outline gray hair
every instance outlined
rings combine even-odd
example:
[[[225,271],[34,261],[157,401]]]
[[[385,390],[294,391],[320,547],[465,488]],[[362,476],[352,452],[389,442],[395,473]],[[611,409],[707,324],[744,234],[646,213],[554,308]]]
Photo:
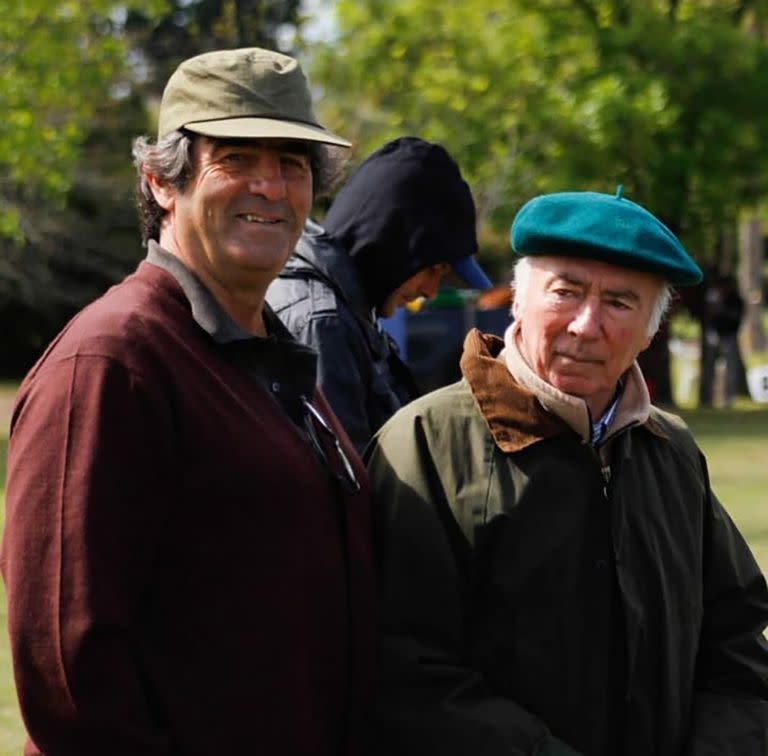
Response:
[[[133,163],[137,171],[135,194],[142,243],[146,245],[149,239],[159,240],[161,221],[167,212],[157,203],[145,174],[145,170],[181,192],[185,189],[192,175],[193,168],[191,158],[193,141],[197,136],[187,131],[178,130],[165,135],[154,144],[147,136],[137,137],[132,144]],[[315,199],[329,195],[334,189],[346,160],[345,149],[315,142],[307,142],[312,176],[313,195]]]
[[[668,281],[662,280],[658,291],[656,300],[647,325],[646,334],[650,339],[655,335],[670,307],[673,294],[673,289]],[[514,299],[518,301],[519,306],[524,306],[528,291],[530,275],[532,266],[530,257],[524,255],[515,263],[513,280],[511,284]]]

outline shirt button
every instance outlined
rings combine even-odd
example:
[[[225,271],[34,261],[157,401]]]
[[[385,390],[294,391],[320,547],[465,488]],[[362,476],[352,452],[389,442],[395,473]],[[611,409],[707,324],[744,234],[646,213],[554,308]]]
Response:
[[[273,382],[271,386],[271,389],[273,393],[279,393],[281,388],[280,383],[278,382]]]

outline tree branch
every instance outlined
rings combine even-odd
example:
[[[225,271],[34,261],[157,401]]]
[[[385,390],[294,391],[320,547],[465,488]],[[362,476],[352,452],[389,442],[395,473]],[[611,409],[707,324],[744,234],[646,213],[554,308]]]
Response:
[[[598,13],[594,5],[588,0],[573,0],[573,4],[582,11],[584,12],[590,22],[597,28],[599,25]]]
[[[615,4],[616,18],[620,25],[625,26],[629,26],[631,19],[631,14],[629,4],[624,0],[616,0]]]
[[[741,22],[746,12],[752,4],[749,0],[741,0],[736,6],[733,12],[733,19],[737,24]]]

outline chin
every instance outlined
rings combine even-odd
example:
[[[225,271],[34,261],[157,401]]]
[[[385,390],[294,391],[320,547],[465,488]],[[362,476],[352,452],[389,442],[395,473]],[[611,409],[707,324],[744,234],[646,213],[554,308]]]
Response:
[[[584,398],[595,393],[596,389],[593,383],[587,380],[578,378],[556,377],[549,381],[555,388],[562,392],[578,398]]]

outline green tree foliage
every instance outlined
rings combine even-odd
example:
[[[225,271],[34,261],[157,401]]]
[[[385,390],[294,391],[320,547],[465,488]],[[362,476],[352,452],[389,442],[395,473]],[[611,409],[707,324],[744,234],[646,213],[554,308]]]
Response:
[[[575,35],[561,41],[558,56],[547,50],[548,28],[539,12],[514,6],[509,0],[446,0],[440,4],[424,0],[339,0],[336,5],[339,25],[338,37],[316,51],[312,68],[313,82],[323,85],[325,96],[320,103],[327,121],[343,125],[344,132],[355,137],[357,154],[363,157],[382,142],[406,132],[441,142],[457,157],[474,190],[482,220],[547,183],[551,177],[541,173],[539,166],[556,162],[560,146],[553,136],[574,119],[576,105],[568,83],[595,58],[589,44]]]
[[[325,87],[325,116],[354,136],[361,156],[393,136],[407,131],[442,142],[455,154],[472,183],[483,219],[503,232],[517,207],[534,192],[567,188],[591,188],[608,192],[622,182],[626,193],[662,216],[702,256],[717,254],[718,241],[744,206],[757,203],[768,190],[765,151],[768,121],[768,53],[762,27],[768,3],[725,0],[471,0],[337,0],[338,35],[316,52],[312,79]]]
[[[152,71],[152,80],[147,89],[159,95],[168,77],[180,61],[199,53],[214,49],[259,46],[277,49],[291,48],[296,40],[296,34],[301,23],[300,0],[167,0],[168,10],[158,19],[149,18],[138,12],[129,17],[129,27],[140,40],[140,48]]]
[[[768,50],[762,28],[768,3],[718,0],[634,2],[616,0],[612,2],[573,2],[576,12],[582,16],[581,30],[591,38],[598,66],[581,82],[578,91],[580,103],[579,122],[583,125],[586,142],[564,154],[573,179],[589,182],[600,180],[593,167],[606,167],[606,174],[623,184],[638,201],[652,209],[686,240],[704,264],[721,254],[721,238],[731,231],[742,209],[756,206],[768,190],[768,174],[764,147],[768,133]],[[547,17],[554,36],[565,34],[571,28],[573,12],[564,10],[562,4],[550,0],[536,4]]]
[[[4,116],[0,123],[0,315],[7,327],[0,369],[5,375],[29,363],[29,354],[38,351],[50,331],[69,311],[66,306],[77,300],[78,289],[87,284],[88,275],[73,276],[71,285],[58,285],[56,267],[62,263],[68,248],[79,248],[71,236],[55,256],[50,243],[59,217],[64,215],[77,172],[80,150],[98,114],[134,74],[129,64],[125,5],[105,0],[89,0],[49,3],[42,0],[0,0],[0,105]],[[161,0],[141,3],[148,14],[161,6]],[[87,232],[80,227],[72,231],[87,238]]]
[[[84,138],[99,101],[128,74],[124,28],[125,9],[110,0],[91,0],[50,3],[45,0],[0,0],[0,107],[4,115],[0,126],[0,231],[20,240],[22,234],[20,205],[41,200],[61,203],[70,186],[78,155],[78,148]],[[153,2],[141,4],[151,10]]]

